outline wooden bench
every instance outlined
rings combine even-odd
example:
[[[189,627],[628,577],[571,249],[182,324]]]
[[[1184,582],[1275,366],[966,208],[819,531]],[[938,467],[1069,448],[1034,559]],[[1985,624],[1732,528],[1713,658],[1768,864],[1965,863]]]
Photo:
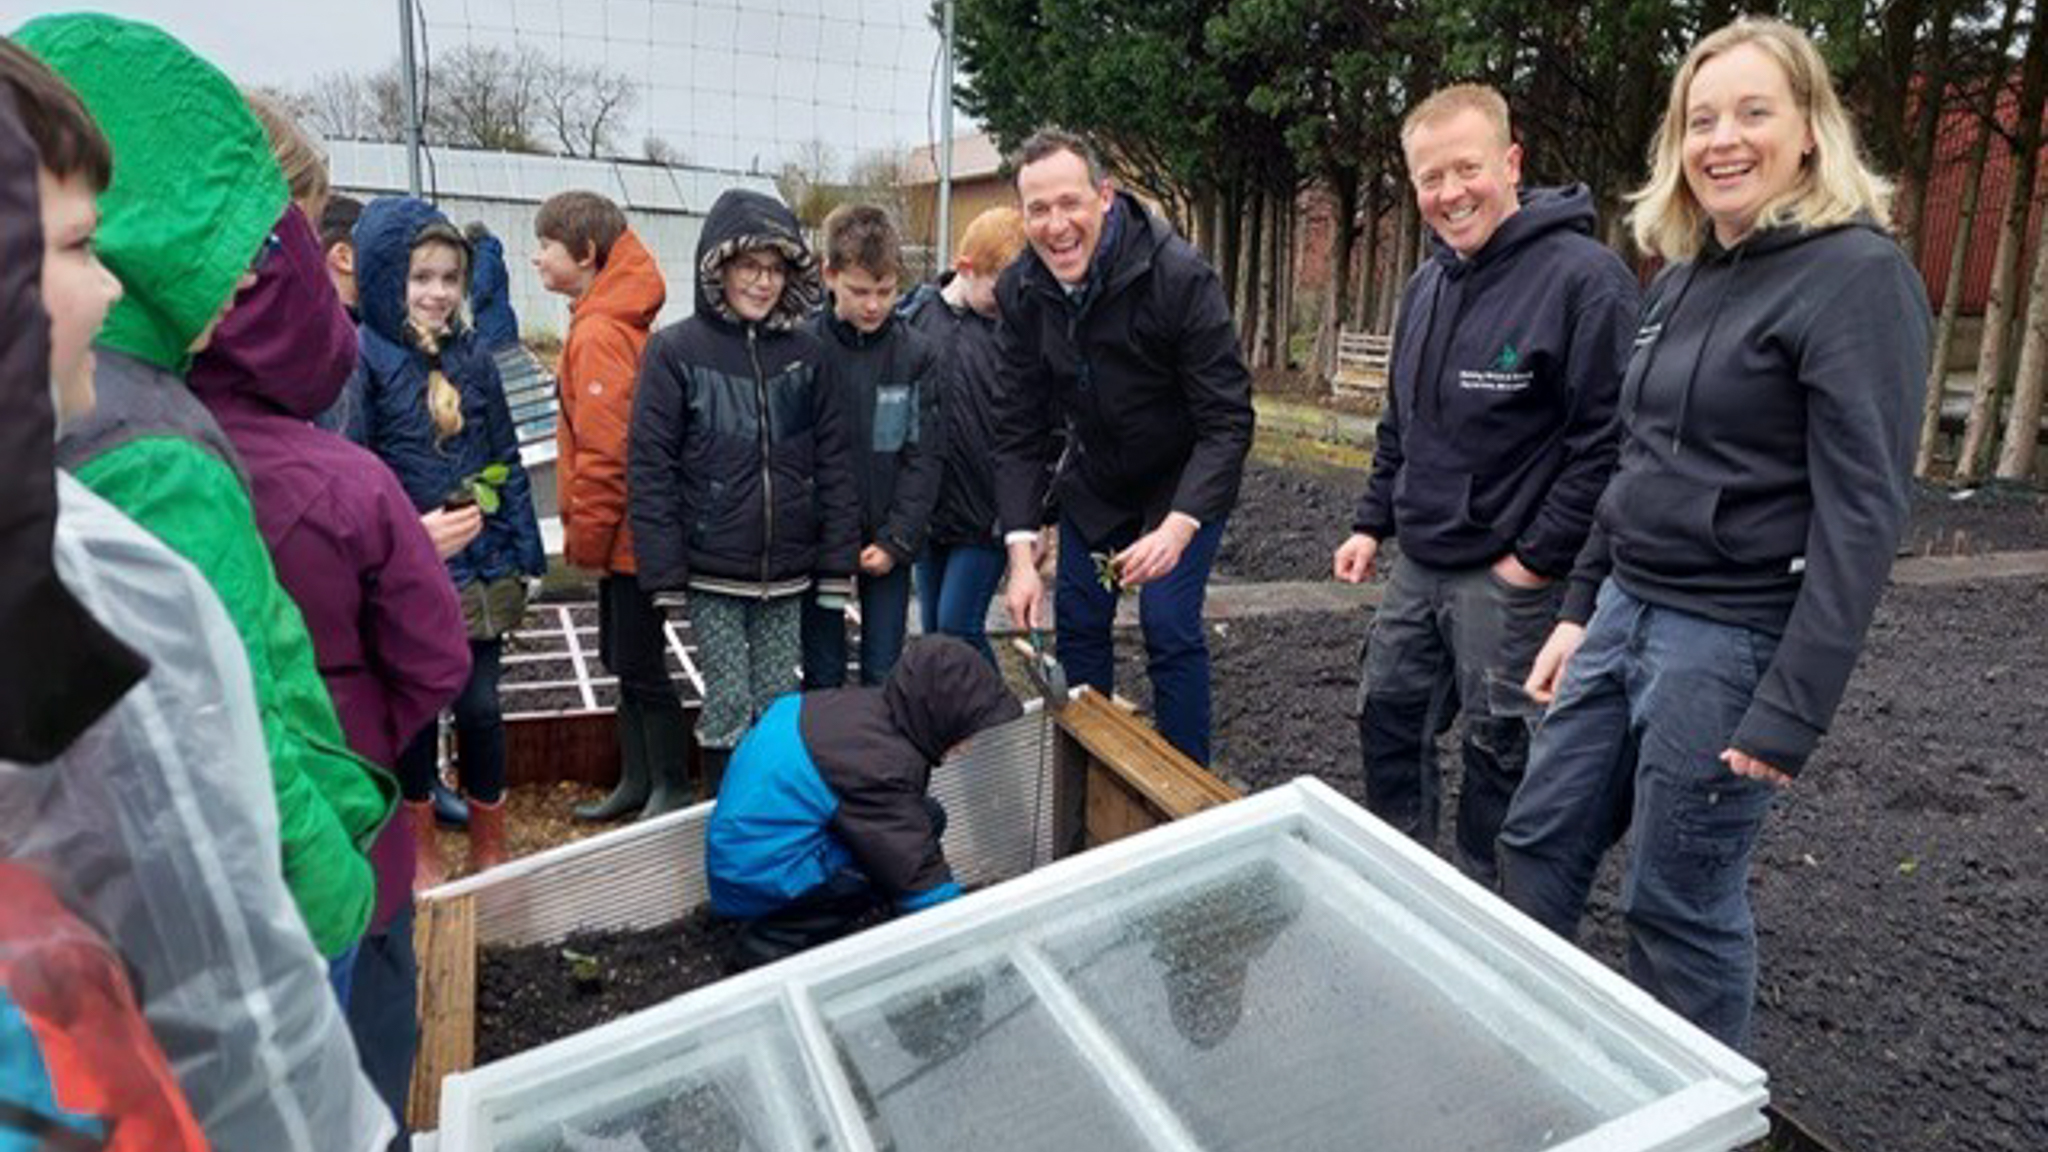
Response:
[[[1387,335],[1339,330],[1335,372],[1331,381],[1333,393],[1338,396],[1365,399],[1380,399],[1385,392],[1392,348],[1392,337]]]

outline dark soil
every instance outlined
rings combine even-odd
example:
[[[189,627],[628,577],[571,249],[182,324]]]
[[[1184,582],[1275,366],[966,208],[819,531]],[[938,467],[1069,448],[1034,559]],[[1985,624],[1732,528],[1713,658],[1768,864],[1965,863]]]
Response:
[[[500,1059],[653,1005],[723,977],[725,953],[737,929],[737,922],[712,917],[707,906],[667,926],[645,931],[582,933],[556,944],[482,949],[477,974],[477,1056],[479,1063]]]
[[[1238,504],[1228,523],[1215,566],[1218,580],[1245,582],[1296,581],[1329,579],[1333,550],[1346,539],[1366,478],[1364,472],[1340,468],[1278,467],[1253,462],[1246,467]],[[2048,549],[2048,499],[2030,488],[1995,487],[1963,491],[1923,485],[1917,486],[1900,552],[1909,555],[1970,555],[1993,551]],[[1393,545],[1383,553],[1383,561],[1392,559]]]
[[[2048,717],[2040,702],[2048,661],[2038,622],[2048,618],[2048,584],[2021,581],[1950,587],[1893,587],[1883,605],[1830,736],[1766,827],[1752,888],[1761,933],[1762,977],[1755,1056],[1770,1071],[1774,1101],[1851,1152],[1965,1152],[2048,1148],[2048,837],[2048,785],[2041,772]],[[1357,656],[1366,620],[1296,615],[1242,620],[1213,628],[1217,770],[1254,790],[1313,773],[1355,798],[1361,794],[1354,708]],[[1624,946],[1612,859],[1589,911],[1584,943],[1589,951],[1618,968]],[[1127,654],[1118,687],[1143,703],[1150,695],[1134,654]]]

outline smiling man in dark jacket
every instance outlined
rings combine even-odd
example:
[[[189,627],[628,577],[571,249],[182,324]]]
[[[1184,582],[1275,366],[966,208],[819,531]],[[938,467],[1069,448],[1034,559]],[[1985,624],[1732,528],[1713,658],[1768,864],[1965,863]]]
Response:
[[[1058,420],[1071,429],[1069,456],[1055,483],[1060,504],[1057,634],[1060,659],[1071,679],[1107,693],[1113,686],[1112,628],[1119,587],[1138,587],[1158,728],[1181,752],[1206,765],[1210,746],[1209,660],[1201,613],[1210,566],[1237,493],[1253,430],[1249,379],[1221,282],[1195,250],[1134,198],[1114,190],[1089,144],[1065,132],[1044,129],[1026,140],[1012,161],[1030,252],[1005,271],[998,284],[1005,385],[997,394],[995,429],[997,503],[1009,556],[1007,606],[1020,626],[1042,625],[1046,594],[1036,569],[1036,534],[1046,493],[1045,452]]]
[[[1511,138],[1506,102],[1492,88],[1460,84],[1431,95],[1408,116],[1401,135],[1418,206],[1440,244],[1404,289],[1391,364],[1389,398],[1377,430],[1371,479],[1333,569],[1337,579],[1355,583],[1369,577],[1381,541],[1397,535],[1403,548],[1372,626],[1362,675],[1360,724],[1367,803],[1375,813],[1427,844],[1435,844],[1439,794],[1434,743],[1453,685],[1465,715],[1456,859],[1465,872],[1491,886],[1496,876],[1494,840],[1526,765],[1531,707],[1517,692],[1554,619],[1559,597],[1615,458],[1615,401],[1639,303],[1638,284],[1617,256],[1592,238],[1596,218],[1584,186],[1518,192],[1520,151]]]
[[[735,967],[752,967],[843,935],[880,905],[911,913],[960,895],[940,846],[946,812],[925,794],[932,770],[953,750],[983,729],[1017,718],[1022,710],[997,671],[959,639],[929,636],[910,645],[881,687],[847,688],[782,697],[750,731],[734,757],[706,833],[706,871],[713,907],[723,915],[749,920],[733,951]]]

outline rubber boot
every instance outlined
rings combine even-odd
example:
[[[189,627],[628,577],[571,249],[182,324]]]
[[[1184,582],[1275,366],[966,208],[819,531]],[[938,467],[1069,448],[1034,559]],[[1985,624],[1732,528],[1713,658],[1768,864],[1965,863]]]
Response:
[[[651,819],[690,805],[697,799],[688,782],[688,761],[687,734],[677,747],[662,738],[649,739],[650,776],[652,783],[647,802],[640,813],[640,819]]]
[[[472,873],[481,873],[506,862],[507,858],[504,836],[504,799],[489,804],[471,797],[469,801],[471,814],[470,834],[470,869]]]
[[[412,890],[419,892],[441,885],[448,877],[438,842],[435,814],[431,800],[403,802],[404,818],[410,821],[415,844],[416,866]]]
[[[595,822],[614,821],[638,814],[648,800],[650,789],[647,726],[644,710],[632,699],[621,699],[618,710],[618,724],[622,758],[620,780],[611,793],[598,802],[576,806],[573,812],[576,819]]]
[[[467,828],[469,821],[469,808],[465,799],[438,779],[431,785],[431,802],[436,819],[442,826],[458,829]]]

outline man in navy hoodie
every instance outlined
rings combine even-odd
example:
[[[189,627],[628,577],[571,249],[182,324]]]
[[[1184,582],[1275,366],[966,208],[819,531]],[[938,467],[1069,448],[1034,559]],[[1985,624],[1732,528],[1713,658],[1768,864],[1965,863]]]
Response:
[[[1464,709],[1463,774],[1456,840],[1459,867],[1489,887],[1496,882],[1495,838],[1526,763],[1532,704],[1518,689],[1555,616],[1562,589],[1615,459],[1616,397],[1639,306],[1639,284],[1617,256],[1593,239],[1596,216],[1583,185],[1518,193],[1520,156],[1501,94],[1482,85],[1457,85],[1432,94],[1407,116],[1401,137],[1419,209],[1439,242],[1404,290],[1370,481],[1332,568],[1337,579],[1355,583],[1370,577],[1382,541],[1398,536],[1402,550],[1369,636],[1362,675],[1360,727],[1368,808],[1426,844],[1436,841],[1439,787],[1433,740],[1448,707]]]

